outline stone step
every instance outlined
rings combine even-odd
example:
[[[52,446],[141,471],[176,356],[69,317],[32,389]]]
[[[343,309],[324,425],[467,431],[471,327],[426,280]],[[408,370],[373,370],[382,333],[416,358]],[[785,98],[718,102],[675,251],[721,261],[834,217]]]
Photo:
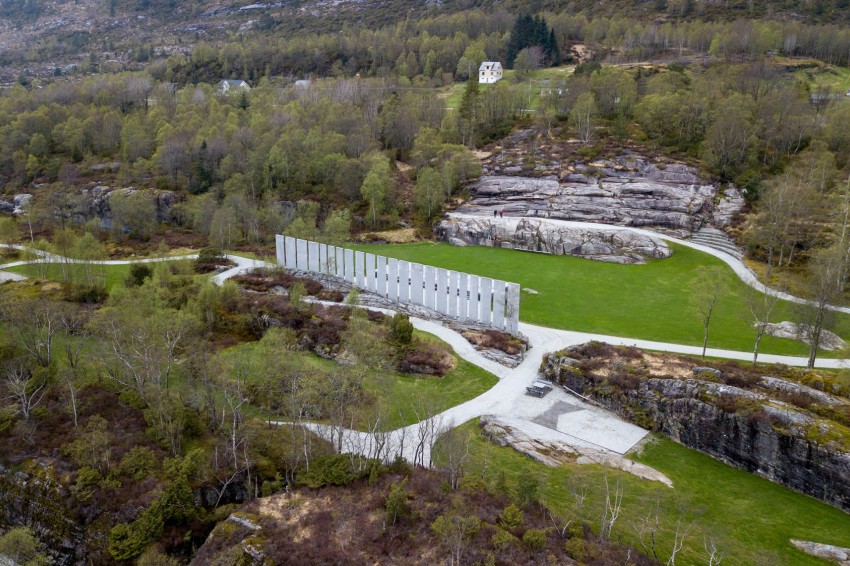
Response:
[[[698,244],[725,252],[739,259],[743,258],[743,252],[726,233],[720,230],[712,227],[703,227],[690,238],[692,242]]]

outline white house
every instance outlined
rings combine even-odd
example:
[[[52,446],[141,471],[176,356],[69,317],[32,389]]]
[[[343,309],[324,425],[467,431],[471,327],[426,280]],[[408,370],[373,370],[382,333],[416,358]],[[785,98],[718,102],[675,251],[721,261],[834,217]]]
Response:
[[[246,92],[251,90],[251,88],[245,80],[229,80],[225,79],[218,83],[218,93],[224,95],[228,95],[242,91]]]
[[[486,61],[481,63],[479,70],[479,84],[491,84],[496,82],[503,78],[503,70],[500,62],[490,62]]]

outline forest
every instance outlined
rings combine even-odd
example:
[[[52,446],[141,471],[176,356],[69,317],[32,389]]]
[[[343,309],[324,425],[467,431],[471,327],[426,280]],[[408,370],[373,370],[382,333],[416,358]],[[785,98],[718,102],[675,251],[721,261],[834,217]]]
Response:
[[[258,272],[218,286],[207,275],[231,265],[224,252],[232,249],[263,258],[271,254],[275,233],[335,243],[405,227],[428,239],[440,214],[465,199],[468,184],[482,174],[480,151],[496,152],[510,132],[528,133],[522,168],[531,171],[545,159],[540,146],[560,144],[582,159],[604,158],[624,148],[693,164],[711,182],[745,189],[748,208],[733,230],[763,280],[816,300],[812,324],[828,327],[829,304],[846,300],[850,263],[850,102],[845,98],[850,32],[845,26],[784,20],[711,18],[711,5],[673,1],[652,4],[681,17],[662,22],[569,11],[521,14],[472,9],[373,27],[348,25],[335,33],[299,36],[264,31],[227,41],[199,43],[189,55],[144,53],[145,71],[97,72],[96,65],[50,81],[24,81],[0,92],[0,211],[0,240],[83,260],[160,255],[202,248],[200,258],[118,267],[60,262],[34,280],[0,286],[0,354],[4,397],[0,419],[0,481],[9,485],[5,521],[25,516],[56,537],[42,540],[56,556],[74,554],[61,540],[72,540],[94,562],[186,560],[239,502],[301,486],[313,488],[356,482],[396,492],[396,508],[406,467],[333,454],[333,445],[298,427],[274,426],[273,421],[313,420],[378,429],[410,423],[485,391],[493,378],[459,360],[446,343],[413,330],[408,320],[349,308],[341,291],[278,272]],[[462,540],[478,537],[510,557],[546,544],[524,534],[543,529],[545,508],[527,511],[528,528],[503,522],[510,499],[530,487],[501,481],[497,495],[486,495],[491,522]],[[568,556],[622,557],[623,549],[575,521]],[[430,403],[401,403],[410,375],[469,384],[461,392],[424,394]],[[54,490],[35,507],[22,505],[34,495],[14,489],[13,474],[23,473]],[[478,85],[475,71],[484,60],[505,61],[510,74],[495,85]],[[470,517],[462,500],[430,528],[447,532]],[[245,79],[251,89],[224,95],[217,85],[222,78]],[[433,496],[435,479],[414,479],[416,489]],[[485,337],[507,351],[517,347],[504,335]],[[9,261],[31,257],[11,247],[3,251]],[[381,403],[384,390],[396,391],[392,409]]]

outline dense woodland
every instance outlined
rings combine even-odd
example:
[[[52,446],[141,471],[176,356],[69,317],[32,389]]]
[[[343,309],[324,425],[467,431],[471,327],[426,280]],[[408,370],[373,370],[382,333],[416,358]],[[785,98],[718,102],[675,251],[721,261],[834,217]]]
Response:
[[[608,156],[613,144],[653,155],[663,153],[700,166],[708,179],[745,188],[750,212],[736,226],[736,236],[763,266],[765,278],[818,300],[807,323],[828,327],[828,303],[843,300],[850,272],[850,101],[830,98],[798,72],[837,73],[850,55],[850,30],[836,25],[736,18],[762,15],[767,3],[750,3],[752,11],[718,19],[711,3],[648,2],[671,18],[663,22],[605,15],[606,3],[587,13],[539,11],[535,16],[475,9],[373,27],[352,25],[327,35],[293,36],[263,31],[234,40],[197,45],[190,56],[159,57],[156,49],[144,49],[145,72],[82,74],[39,84],[25,81],[0,93],[0,178],[5,196],[32,194],[17,217],[0,216],[0,243],[23,242],[71,257],[95,260],[130,250],[152,252],[159,245],[211,246],[198,261],[136,268],[116,283],[102,269],[62,263],[59,284],[38,282],[0,288],[4,406],[0,415],[0,460],[53,486],[68,504],[56,514],[85,526],[81,547],[98,563],[147,556],[154,565],[163,551],[186,560],[233,503],[295,486],[360,481],[386,471],[369,459],[331,457],[332,446],[297,427],[271,427],[271,419],[323,419],[336,425],[379,426],[390,419],[367,384],[381,373],[447,372],[446,347],[414,336],[408,321],[305,303],[304,296],[340,301],[342,293],[278,274],[260,274],[218,287],[199,275],[227,264],[219,250],[239,248],[266,254],[278,232],[339,243],[355,233],[414,225],[426,236],[441,211],[463,198],[465,185],[482,173],[475,149],[493,149],[512,130],[531,132],[524,168],[534,170],[540,144],[562,144],[584,159]],[[590,544],[587,528],[575,523],[572,558],[620,555],[622,548]],[[512,76],[487,88],[479,87],[474,74],[482,60],[511,61]],[[561,60],[577,66],[544,89],[534,73]],[[222,77],[247,79],[254,88],[226,96],[215,86]],[[502,535],[518,555],[550,544],[535,534],[524,547]],[[460,504],[435,531],[471,517]],[[229,356],[226,347],[248,345],[254,356]],[[840,7],[840,2],[811,4],[823,14]],[[458,469],[446,469],[450,491],[457,487]],[[637,67],[621,63],[652,58],[658,62]],[[457,103],[449,102],[451,85],[459,85]],[[308,86],[293,84],[293,77],[312,77]],[[505,495],[489,495],[502,507]],[[288,296],[266,293],[284,287]],[[421,406],[417,418],[435,410]]]

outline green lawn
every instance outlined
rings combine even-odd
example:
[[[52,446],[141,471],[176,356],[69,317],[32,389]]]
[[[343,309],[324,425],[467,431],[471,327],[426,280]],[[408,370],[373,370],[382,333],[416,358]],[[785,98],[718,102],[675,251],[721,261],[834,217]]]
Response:
[[[47,263],[43,264],[29,264],[4,269],[8,271],[31,277],[61,281],[69,280],[74,281],[85,281],[88,277],[84,274],[84,270],[90,270],[93,281],[102,282],[108,290],[118,284],[123,284],[129,274],[131,265],[127,264],[117,265],[94,265],[72,264]],[[158,264],[152,263],[147,265],[152,269]]]
[[[820,502],[748,473],[733,468],[669,440],[658,438],[648,445],[636,459],[665,473],[674,483],[673,489],[625,473],[595,465],[566,464],[558,468],[549,468],[522,455],[508,447],[499,447],[479,438],[476,422],[464,424],[462,429],[473,434],[468,475],[481,474],[492,486],[499,471],[504,471],[509,488],[515,486],[520,476],[534,476],[539,480],[541,500],[554,511],[568,517],[575,512],[571,485],[583,485],[591,488],[581,515],[597,532],[604,498],[604,482],[606,475],[612,489],[618,482],[623,489],[623,502],[620,517],[614,529],[614,540],[641,548],[634,526],[646,515],[653,501],[660,501],[662,532],[658,535],[661,563],[668,558],[679,509],[684,509],[686,517],[697,522],[686,538],[683,550],[675,564],[707,564],[703,543],[705,537],[713,536],[723,553],[723,564],[817,565],[826,563],[799,552],[787,542],[791,537],[847,546],[850,529],[850,515]]]
[[[403,245],[369,245],[356,248],[384,255],[431,265],[520,283],[522,287],[536,290],[539,294],[521,293],[520,320],[549,327],[668,342],[697,345],[702,344],[702,326],[698,316],[691,313],[688,304],[688,292],[697,266],[722,266],[728,275],[729,292],[723,297],[712,320],[709,347],[748,351],[752,349],[755,335],[741,314],[747,312],[743,299],[745,284],[721,261],[709,255],[684,246],[670,244],[674,254],[669,259],[655,260],[643,265],[619,265],[577,258],[478,246],[458,247],[445,244],[418,243]],[[761,346],[761,353],[804,355],[808,349],[803,343],[765,336]],[[774,320],[794,320],[794,305],[783,303],[776,308]],[[838,333],[845,335],[850,327],[850,317],[843,315],[838,318]]]
[[[442,377],[415,376],[396,373],[378,375],[373,373],[367,377],[364,387],[375,399],[375,405],[380,403],[386,410],[385,429],[389,430],[419,422],[415,410],[427,408],[438,413],[460,404],[485,392],[497,383],[498,378],[486,371],[456,356],[458,363],[454,369]],[[259,355],[260,349],[258,343],[253,342],[233,347],[221,352],[224,357],[233,357],[242,356],[248,368],[252,367],[252,357]],[[336,362],[324,359],[308,352],[289,352],[285,355],[300,356],[307,368],[313,367],[328,370],[338,367]],[[416,331],[416,336],[423,340],[437,342],[450,349],[448,345],[432,335]],[[364,415],[368,415],[373,407],[364,407]]]
[[[538,104],[541,90],[541,82],[544,78],[552,81],[564,78],[572,72],[573,66],[561,66],[561,67],[541,69],[531,72],[526,80],[520,84],[528,89],[528,109],[536,109]],[[460,105],[461,100],[466,86],[466,81],[453,83],[446,88],[446,96],[445,100],[447,109],[457,109]],[[514,71],[510,69],[505,69],[503,75],[503,80],[508,81],[513,81]],[[485,92],[492,85],[484,84],[480,84],[479,87],[480,92]]]

